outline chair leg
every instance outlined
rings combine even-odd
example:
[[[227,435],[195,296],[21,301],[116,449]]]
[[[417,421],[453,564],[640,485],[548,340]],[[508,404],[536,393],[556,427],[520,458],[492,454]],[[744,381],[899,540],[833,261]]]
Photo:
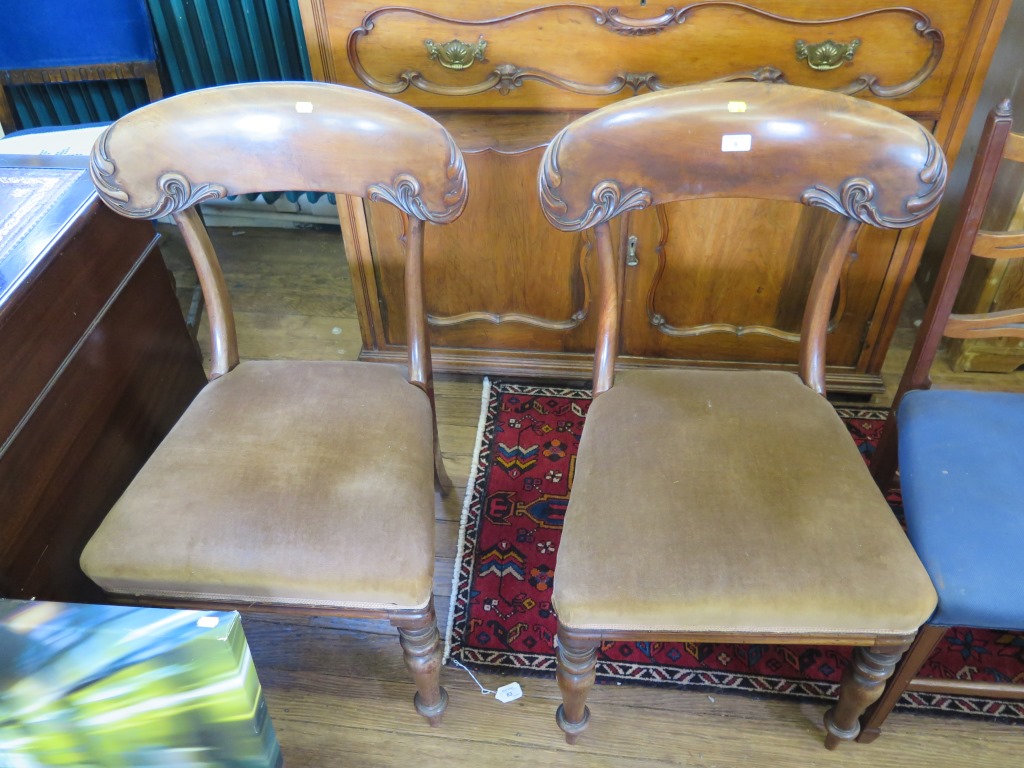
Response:
[[[440,493],[442,497],[447,497],[452,489],[452,483],[446,471],[443,460],[439,444],[436,437],[436,425],[435,427],[434,456],[435,489]]]
[[[594,643],[577,641],[569,637],[566,629],[559,624],[557,656],[557,681],[562,694],[563,702],[558,708],[556,714],[556,721],[565,735],[566,743],[572,745],[576,743],[580,735],[586,728],[589,722],[590,712],[586,705],[586,698],[595,681],[596,655],[597,648]]]
[[[881,732],[881,726],[911,681],[916,677],[938,643],[944,636],[948,628],[935,625],[923,625],[913,644],[904,656],[887,684],[881,697],[869,707],[861,718],[861,732],[856,741],[862,743],[869,743],[877,739]]]
[[[897,650],[883,650],[861,647],[855,647],[851,663],[844,672],[841,682],[838,702],[825,713],[824,722],[827,732],[825,743],[827,749],[834,750],[841,741],[851,741],[857,738],[860,732],[860,717],[868,706],[882,694],[886,680],[890,677],[906,646]]]
[[[434,608],[432,602],[422,617],[410,620],[392,620],[398,629],[405,662],[414,679],[417,691],[414,697],[414,704],[418,712],[428,720],[431,726],[438,726],[448,703],[448,695],[445,689],[440,686],[440,673],[442,650]]]

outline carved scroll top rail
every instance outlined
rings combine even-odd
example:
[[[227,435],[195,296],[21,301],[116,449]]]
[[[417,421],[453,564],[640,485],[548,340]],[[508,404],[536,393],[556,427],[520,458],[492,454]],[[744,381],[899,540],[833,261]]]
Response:
[[[927,148],[925,162],[917,177],[923,186],[917,194],[903,200],[904,215],[887,214],[879,210],[875,202],[877,191],[875,184],[868,178],[855,177],[845,180],[838,189],[833,190],[821,185],[816,185],[805,191],[801,197],[801,202],[807,205],[821,207],[877,227],[898,229],[914,226],[922,222],[937,208],[945,188],[948,170],[945,158],[934,137],[922,127],[920,131]]]
[[[789,95],[788,86],[738,84],[680,89],[669,93],[644,96],[599,110],[562,130],[546,150],[538,177],[539,193],[545,215],[554,226],[567,231],[586,229],[623,213],[661,203],[715,196],[789,200],[828,210],[876,227],[899,229],[918,225],[937,208],[948,176],[945,158],[933,135],[920,126],[879,106],[859,103],[857,113],[847,121],[852,126],[879,116],[885,130],[893,130],[889,143],[869,133],[819,145],[772,140],[775,122],[770,111],[753,120],[723,119],[713,109],[701,111],[702,106],[728,102],[732,98],[747,100]],[[768,150],[768,155],[750,154],[729,163],[702,165],[702,151],[714,151],[715,138],[735,132],[743,133]],[[688,142],[678,153],[646,151],[643,137],[633,136],[631,125],[642,118],[649,135],[669,139],[676,115],[685,113],[692,119]],[[815,153],[851,143],[860,152],[862,173],[842,179],[840,169],[824,163],[813,169],[806,164]],[[607,162],[611,178],[593,177],[604,153],[619,159]],[[836,125],[829,130],[844,130],[842,104],[833,104]],[[792,171],[770,170],[785,156]],[[818,102],[842,102],[843,97],[821,94]],[[569,184],[561,164],[572,162]],[[791,88],[792,96],[816,92]],[[823,181],[801,190],[802,186],[817,177]],[[722,172],[720,182],[712,178],[716,167]],[[878,181],[867,177],[867,173],[879,174]],[[786,101],[778,107],[785,114]]]
[[[186,176],[176,171],[165,172],[156,179],[157,202],[147,207],[140,207],[132,203],[130,195],[117,181],[117,168],[109,152],[109,139],[116,124],[105,129],[99,138],[90,158],[90,175],[101,199],[111,208],[125,217],[141,219],[156,219],[185,209],[197,204],[227,196],[227,189],[222,185],[214,183],[205,183],[194,186]]]
[[[151,205],[133,202],[132,195],[118,178],[118,169],[110,154],[109,141],[116,123],[103,131],[90,157],[90,174],[100,197],[110,208],[129,218],[154,219],[173,214],[201,203],[235,194],[269,190],[244,190],[230,191],[226,185],[215,182],[194,183],[184,172],[170,169],[155,178]],[[463,156],[450,135],[446,134],[448,158],[446,172],[447,186],[443,194],[440,208],[434,209],[423,200],[421,182],[410,173],[400,173],[389,182],[372,183],[367,185],[364,196],[372,200],[388,202],[412,217],[438,224],[453,221],[461,214],[468,196],[467,176]]]
[[[553,225],[565,231],[579,231],[600,224],[628,211],[644,209],[652,204],[652,197],[649,191],[640,187],[634,187],[624,192],[622,183],[614,180],[606,180],[596,184],[591,193],[591,206],[577,218],[567,218],[568,204],[558,195],[562,180],[562,175],[559,165],[559,150],[568,129],[563,129],[552,141],[544,156],[539,177],[539,192],[544,214]]]

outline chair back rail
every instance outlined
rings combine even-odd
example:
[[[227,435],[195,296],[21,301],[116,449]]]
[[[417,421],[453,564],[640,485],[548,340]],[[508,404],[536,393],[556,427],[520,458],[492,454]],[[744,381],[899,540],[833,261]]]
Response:
[[[897,438],[896,411],[905,393],[914,389],[928,389],[931,383],[929,374],[943,336],[971,338],[1007,335],[1024,337],[1024,327],[1015,324],[1024,323],[1024,310],[1010,310],[986,314],[956,315],[952,312],[959,288],[972,255],[996,260],[1024,257],[1024,248],[1003,248],[1024,243],[1024,233],[997,234],[980,230],[1000,165],[1004,159],[1024,163],[1024,136],[1012,133],[1011,103],[1005,99],[993,109],[987,118],[961,206],[904,374],[898,387],[888,419],[872,460],[872,473],[879,486],[886,490],[891,484],[897,467]]]
[[[539,194],[545,215],[554,226],[567,232],[595,228],[599,260],[611,259],[599,276],[598,339],[594,370],[594,396],[612,385],[618,332],[618,296],[615,259],[622,256],[613,247],[606,223],[613,217],[653,205],[704,198],[743,197],[789,201],[828,210],[841,216],[828,235],[811,287],[802,325],[799,371],[805,383],[824,395],[825,342],[831,305],[846,258],[861,224],[896,229],[918,225],[936,209],[948,175],[944,156],[933,137],[916,122],[885,107],[825,91],[758,83],[722,83],[669,90],[624,101],[583,116],[558,134],[546,150],[538,176]]]
[[[432,118],[404,104],[368,92],[331,84],[279,82],[234,85],[185,93],[141,108],[117,121],[99,136],[91,156],[90,172],[103,201],[122,215],[134,218],[175,217],[195,264],[210,317],[213,356],[211,379],[224,374],[239,362],[229,298],[218,262],[194,206],[209,200],[247,193],[299,189],[348,195],[391,203],[409,217],[407,254],[416,284],[408,287],[410,379],[427,387],[430,365],[420,279],[423,222],[448,223],[460,215],[468,195],[463,157],[448,132]]]

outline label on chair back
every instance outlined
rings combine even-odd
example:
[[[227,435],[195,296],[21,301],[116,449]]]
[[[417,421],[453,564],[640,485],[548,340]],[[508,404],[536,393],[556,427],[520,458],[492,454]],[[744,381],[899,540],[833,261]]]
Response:
[[[727,134],[722,136],[722,143],[721,152],[741,152],[750,151],[752,142],[752,138],[750,134],[737,134],[731,135]]]

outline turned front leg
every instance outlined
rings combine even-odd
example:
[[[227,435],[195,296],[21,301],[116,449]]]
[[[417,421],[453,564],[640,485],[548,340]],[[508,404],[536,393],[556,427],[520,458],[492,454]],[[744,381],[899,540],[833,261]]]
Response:
[[[440,724],[442,715],[448,705],[448,693],[439,683],[442,651],[433,608],[422,624],[408,625],[398,625],[398,631],[406,665],[414,679],[417,691],[414,697],[414,704],[418,712],[428,720],[432,727]]]
[[[560,627],[557,654],[557,679],[562,695],[563,701],[556,713],[556,721],[565,735],[566,742],[571,745],[576,743],[580,734],[586,729],[591,714],[586,706],[586,699],[595,681],[596,653],[597,647],[591,643],[580,643],[566,637],[565,631]]]
[[[884,650],[856,647],[851,663],[844,672],[840,686],[839,698],[836,704],[825,713],[824,722],[827,731],[825,746],[832,751],[842,741],[853,741],[860,733],[859,719],[866,709],[881,696],[887,681],[902,656],[903,649]]]

